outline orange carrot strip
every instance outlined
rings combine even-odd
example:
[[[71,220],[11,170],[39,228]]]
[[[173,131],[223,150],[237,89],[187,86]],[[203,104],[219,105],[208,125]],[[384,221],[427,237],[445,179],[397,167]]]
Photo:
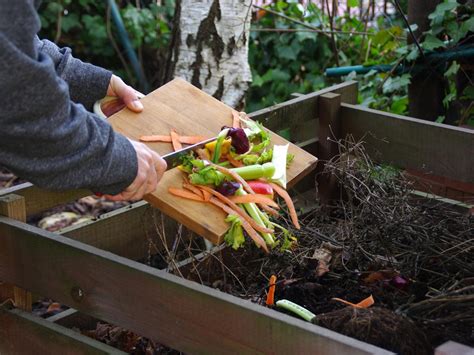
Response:
[[[171,139],[174,151],[177,151],[182,149],[182,146],[179,140],[179,136],[175,130],[173,128],[170,132]]]
[[[372,295],[370,295],[370,296],[356,304],[353,303],[339,298],[332,298],[332,300],[338,301],[353,307],[356,308],[362,309],[363,308],[367,308],[374,304],[375,302]]]
[[[235,159],[234,159],[229,153],[226,157],[226,159],[230,162],[232,166],[237,167],[241,167],[245,165],[240,161]]]
[[[183,188],[189,190],[199,196],[204,200],[206,200],[204,197],[203,190],[202,190],[191,184],[187,182],[183,182]]]
[[[221,166],[211,163],[211,165],[224,174],[231,177],[242,185],[245,191],[250,194],[254,195],[255,193],[249,184],[239,175],[233,171]],[[260,207],[265,211],[272,215],[277,216],[278,216],[278,212],[274,210],[270,207],[263,204],[259,204]]]
[[[248,183],[239,175],[233,171],[222,166],[215,164],[211,163],[211,165],[224,174],[231,177],[242,185],[245,191],[251,194],[255,194],[255,193]]]
[[[204,201],[203,198],[198,195],[195,194],[195,193],[185,190],[177,188],[171,187],[169,187],[168,190],[171,194],[176,196],[191,200],[202,202]]]
[[[143,142],[160,142],[171,143],[172,139],[170,135],[144,135],[139,137],[139,140]],[[202,136],[179,136],[179,142],[183,144],[195,144],[205,140],[206,138]]]
[[[240,119],[239,115],[236,111],[232,110],[232,114],[233,118],[232,127],[235,128],[239,128],[241,127],[240,123]]]
[[[196,144],[205,140],[206,140],[206,137],[200,136],[180,136],[179,139],[180,143],[184,144],[188,144],[193,145],[191,144]]]
[[[140,141],[145,142],[162,142],[171,143],[171,136],[167,135],[149,135],[147,136],[140,136],[139,139]]]
[[[238,206],[227,197],[216,191],[206,186],[202,185],[198,185],[199,188],[209,192],[210,193],[215,196],[220,200],[230,206],[234,210],[238,213],[238,215],[244,219],[256,230],[263,233],[273,233],[274,231],[260,225],[249,216],[242,208]]]
[[[253,195],[249,194],[245,195],[237,196],[232,196],[228,198],[235,203],[257,203],[272,206],[276,208],[279,208],[278,204],[271,199],[264,195],[258,194]]]
[[[276,275],[272,275],[269,280],[269,289],[266,300],[266,305],[269,306],[273,306],[274,304],[275,285],[277,279]]]
[[[205,190],[202,190],[203,196],[204,194],[204,199],[205,201],[209,201],[211,199],[212,195],[211,193]]]
[[[292,221],[295,227],[299,230],[300,226],[294,205],[292,200],[287,191],[278,185],[274,183],[270,183],[270,184],[276,193],[282,197],[285,201],[287,205],[290,215]]]
[[[252,227],[246,220],[242,219],[241,218],[241,222],[242,226],[247,233],[257,245],[257,246],[262,247],[263,250],[268,253],[269,251],[267,246],[264,240]],[[223,203],[216,198],[215,197],[211,197],[209,201],[223,210],[228,214],[231,214],[238,215],[238,212],[231,208],[227,205]]]

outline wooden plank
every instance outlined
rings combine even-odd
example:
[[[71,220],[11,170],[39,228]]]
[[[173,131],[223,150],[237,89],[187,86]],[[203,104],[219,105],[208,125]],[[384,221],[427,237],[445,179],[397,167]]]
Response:
[[[279,313],[215,290],[83,244],[4,217],[0,217],[0,278],[25,286],[94,317],[119,325],[184,352],[196,354],[263,353],[286,354],[291,353],[312,354],[325,354],[329,353],[348,354],[389,353],[378,348]]]
[[[102,343],[76,332],[27,313],[19,310],[7,310],[0,308],[0,353],[12,355],[33,354],[56,354],[61,355],[66,354],[70,355],[83,354],[126,354],[117,349]]]
[[[374,110],[348,104],[341,104],[341,112],[342,132],[343,136],[350,134],[354,136],[355,140],[362,140],[366,142],[365,146],[371,156],[375,161],[388,163],[406,169],[413,169],[437,176],[441,176],[468,183],[474,183],[474,130],[450,126]]]
[[[280,103],[258,111],[254,112],[249,115],[252,119],[259,121],[271,130],[276,131],[289,127],[292,133],[296,132],[300,129],[305,126],[304,122],[316,118],[318,114],[318,102],[320,96],[330,92],[340,94],[342,103],[357,104],[357,97],[358,93],[357,82],[353,81],[349,81],[336,85]]]
[[[0,196],[0,215],[8,217],[22,222],[26,222],[25,198],[21,196],[13,194],[2,196]],[[16,307],[26,311],[31,311],[32,307],[32,294],[26,290],[18,287],[16,285],[2,284],[0,286],[0,295],[7,296],[4,298],[12,298]],[[4,299],[0,299],[1,302]]]
[[[142,135],[159,134],[166,134],[175,128],[180,135],[199,135],[205,137],[212,137],[218,135],[223,125],[232,126],[232,109],[228,106],[181,79],[175,79],[151,93],[141,100],[145,108],[142,113],[137,114],[125,109],[110,117],[109,121],[115,130],[132,139],[138,140]],[[173,169],[166,172],[157,189],[154,193],[148,195],[144,198],[152,205],[198,234],[217,244],[221,242],[229,224],[224,221],[226,214],[214,205],[201,203],[187,200],[171,195],[168,191],[169,187],[182,187],[182,172],[177,169]],[[311,171],[316,165],[316,158],[295,145],[290,144],[289,151],[295,157],[287,172],[287,178],[289,183],[302,177]],[[146,143],[150,148],[161,154],[172,152],[172,146],[168,143]],[[288,144],[286,140],[270,132],[272,144]]]
[[[53,191],[41,189],[29,183],[24,183],[12,187],[0,190],[0,196],[4,196],[12,193],[18,195],[23,196],[25,199],[27,217],[41,212],[56,206],[67,203],[92,194],[89,190],[84,190]]]
[[[340,108],[341,102],[341,96],[338,94],[332,93],[328,93],[321,96],[319,100],[319,158],[321,159],[321,163],[318,167],[318,171],[322,173],[324,169],[325,162],[329,161],[339,153],[339,146],[338,146],[341,136]],[[318,174],[318,187],[319,195],[323,204],[328,204],[329,200],[337,198],[336,194],[337,184],[333,177],[327,174]]]
[[[124,257],[136,260],[141,259],[146,257],[148,253],[149,239],[159,246],[162,244],[157,240],[154,214],[158,214],[146,201],[141,201],[133,204],[99,216],[96,220],[89,221],[62,229],[58,233],[70,238],[96,247]]]

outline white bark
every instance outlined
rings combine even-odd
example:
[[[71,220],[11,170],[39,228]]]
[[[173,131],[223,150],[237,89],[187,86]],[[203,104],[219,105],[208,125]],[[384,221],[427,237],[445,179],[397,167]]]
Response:
[[[181,0],[181,14],[178,24],[180,33],[178,42],[173,54],[175,66],[174,75],[183,78],[218,99],[233,107],[242,103],[246,91],[251,81],[251,74],[248,62],[248,41],[251,15],[250,10],[251,0],[205,0],[201,1]]]

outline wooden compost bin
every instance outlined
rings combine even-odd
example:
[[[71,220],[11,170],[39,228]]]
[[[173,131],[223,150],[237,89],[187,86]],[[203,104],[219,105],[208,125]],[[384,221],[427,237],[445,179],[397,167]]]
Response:
[[[83,314],[120,326],[187,353],[355,354],[390,353],[384,350],[272,310],[133,261],[146,258],[148,250],[148,238],[154,227],[145,222],[158,214],[142,201],[104,215],[96,220],[67,228],[60,234],[47,232],[24,223],[28,216],[91,194],[87,191],[52,192],[43,190],[27,183],[0,191],[0,279],[15,286],[0,288],[0,298],[13,298],[20,309],[0,308],[0,353],[92,354],[118,352],[118,350],[81,335],[61,325],[74,323]],[[335,147],[327,137],[343,137],[350,133],[357,140],[364,138],[366,149],[377,161],[387,163],[454,184],[466,201],[473,192],[474,170],[474,131],[448,126],[368,109],[356,105],[357,87],[356,82],[346,82],[311,94],[299,96],[291,100],[254,113],[250,116],[276,132],[285,135],[300,146],[324,160],[335,154]],[[28,312],[31,306],[31,293],[49,297],[72,308],[66,312],[70,317],[53,317],[56,322],[35,317]],[[314,187],[314,175],[306,178],[295,187],[300,193]],[[322,199],[330,195],[330,184],[322,181],[319,189]]]

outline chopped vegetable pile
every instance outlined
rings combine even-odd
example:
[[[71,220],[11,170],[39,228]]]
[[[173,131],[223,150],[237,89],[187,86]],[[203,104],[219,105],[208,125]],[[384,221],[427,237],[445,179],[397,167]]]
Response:
[[[296,212],[291,199],[286,190],[286,170],[293,157],[288,152],[288,145],[276,145],[270,148],[270,136],[260,124],[251,120],[243,113],[238,114],[233,112],[233,127],[223,127],[215,141],[209,143],[203,148],[184,157],[178,168],[185,173],[182,188],[169,188],[170,193],[179,197],[196,201],[213,204],[227,213],[226,221],[230,226],[224,238],[225,242],[233,248],[238,249],[245,243],[245,234],[252,239],[256,245],[266,251],[277,246],[282,250],[288,250],[297,241],[288,230],[276,223],[279,213],[279,204],[274,200],[276,196],[281,196],[287,205],[294,227],[300,228]],[[171,131],[171,137],[155,136],[162,141],[171,141],[176,150],[182,141],[175,131]]]

